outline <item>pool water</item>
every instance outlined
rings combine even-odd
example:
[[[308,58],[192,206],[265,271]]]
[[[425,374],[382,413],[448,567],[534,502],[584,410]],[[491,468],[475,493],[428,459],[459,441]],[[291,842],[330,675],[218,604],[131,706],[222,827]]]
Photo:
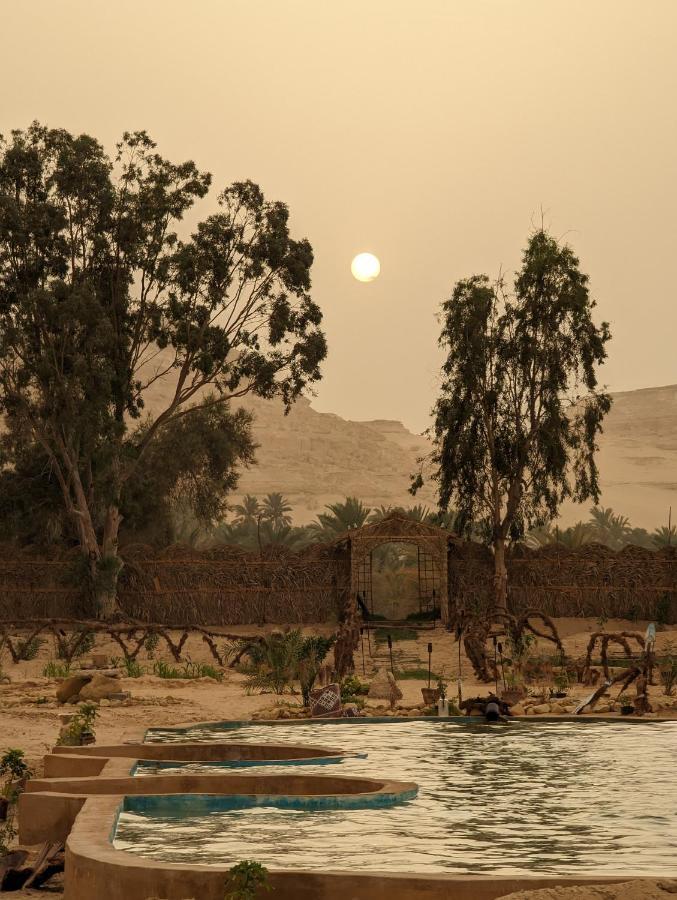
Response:
[[[165,861],[227,866],[243,859],[255,859],[274,869],[352,869],[426,874],[487,873],[502,875],[571,874],[645,874],[677,876],[677,721],[636,724],[609,722],[513,723],[493,726],[434,722],[256,725],[236,729],[198,728],[172,736],[181,740],[225,740],[325,745],[367,752],[367,758],[350,758],[330,768],[333,772],[418,782],[419,796],[389,809],[303,811],[265,807],[216,811],[206,815],[163,815],[128,812],[121,814],[114,841],[116,848]],[[304,766],[304,773],[328,774],[328,766]],[[290,770],[286,766],[265,766],[265,774]]]

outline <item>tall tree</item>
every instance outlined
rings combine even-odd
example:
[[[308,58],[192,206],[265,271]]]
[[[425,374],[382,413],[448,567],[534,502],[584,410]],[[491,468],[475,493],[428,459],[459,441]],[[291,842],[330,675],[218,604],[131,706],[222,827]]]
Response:
[[[599,497],[598,473],[595,461],[596,439],[611,403],[609,395],[597,389],[596,367],[604,361],[610,334],[608,324],[595,325],[592,316],[595,305],[589,294],[587,276],[581,272],[574,252],[541,229],[530,237],[510,294],[501,280],[494,284],[485,276],[474,276],[457,283],[450,298],[443,305],[440,345],[446,352],[439,397],[434,408],[432,476],[438,484],[440,509],[446,510],[452,500],[458,511],[457,527],[467,531],[473,522],[486,531],[494,550],[496,611],[506,611],[507,593],[506,544],[523,536],[527,529],[553,519],[562,501],[569,496],[578,502]],[[422,473],[413,477],[412,493],[424,483]]]
[[[290,237],[286,205],[268,201],[252,182],[235,183],[218,195],[219,211],[198,224],[190,240],[180,241],[175,229],[187,210],[208,191],[211,179],[191,162],[174,164],[163,158],[145,132],[125,134],[112,161],[95,139],[35,124],[0,146],[0,413],[23,424],[48,456],[89,568],[97,614],[105,617],[116,613],[116,583],[122,563],[117,549],[124,487],[157,436],[174,420],[251,392],[267,398],[279,395],[288,407],[319,375],[327,344],[320,329],[321,311],[309,295],[312,252],[309,242]],[[129,425],[142,414],[149,388],[164,382],[165,404],[143,430]]]

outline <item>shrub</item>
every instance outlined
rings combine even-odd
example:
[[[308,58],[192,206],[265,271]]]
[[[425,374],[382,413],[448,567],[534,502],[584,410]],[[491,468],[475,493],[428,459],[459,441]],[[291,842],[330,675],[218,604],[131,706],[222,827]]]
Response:
[[[70,662],[72,659],[82,657],[91,651],[95,644],[95,633],[80,626],[69,635],[64,636],[58,635],[56,640],[57,646],[57,658]]]
[[[94,734],[94,725],[98,712],[96,705],[92,703],[84,703],[79,706],[78,712],[74,717],[57,741],[57,745],[68,746],[80,746],[82,742],[82,738],[84,734],[89,733]]]
[[[229,871],[229,877],[226,887],[225,900],[254,900],[261,891],[270,891],[271,887],[268,880],[268,869],[257,861],[245,860],[232,867]]]
[[[35,636],[27,639],[22,639],[18,641],[16,649],[17,661],[29,661],[36,658],[41,648],[44,644],[45,640],[39,637]]]

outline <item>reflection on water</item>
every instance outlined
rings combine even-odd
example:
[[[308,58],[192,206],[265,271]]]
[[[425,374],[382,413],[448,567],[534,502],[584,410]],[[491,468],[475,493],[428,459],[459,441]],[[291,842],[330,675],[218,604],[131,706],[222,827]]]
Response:
[[[148,817],[132,813],[121,815],[115,842],[116,847],[162,860],[221,865],[252,857],[273,868],[333,868],[428,873],[492,873],[508,875],[610,873],[677,875],[677,723],[634,724],[614,723],[550,723],[489,726],[431,723],[251,726],[235,730],[196,729],[178,736],[182,740],[200,740],[309,743],[367,751],[367,759],[347,759],[331,772],[416,781],[420,786],[418,798],[391,809],[307,812],[262,808],[219,812],[203,817]],[[327,774],[327,767],[303,766],[304,773]],[[266,766],[265,773],[289,772],[289,767]]]

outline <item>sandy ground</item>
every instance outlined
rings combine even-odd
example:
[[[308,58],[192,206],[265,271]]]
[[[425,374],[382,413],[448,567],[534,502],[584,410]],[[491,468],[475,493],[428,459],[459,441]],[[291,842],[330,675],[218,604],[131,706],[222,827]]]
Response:
[[[522,891],[508,895],[502,900],[669,900],[671,895],[677,895],[677,880],[665,879],[640,879],[636,881],[611,885],[589,886],[562,888],[548,888],[535,891]]]
[[[101,707],[96,727],[97,744],[117,743],[137,736],[142,729],[153,726],[171,726],[180,723],[249,719],[253,714],[280,704],[300,705],[300,695],[246,694],[243,676],[228,668],[221,683],[209,678],[190,680],[166,680],[151,674],[154,661],[143,651],[138,661],[148,671],[139,678],[121,678],[121,689],[131,693],[131,700],[121,705]],[[56,680],[45,678],[42,673],[47,662],[56,655],[50,641],[42,647],[37,659],[13,665],[6,654],[0,661],[10,684],[0,684],[0,753],[11,747],[23,749],[32,767],[39,773],[43,756],[55,743],[60,727],[60,714],[73,711],[73,707],[59,705],[55,698]],[[442,672],[449,683],[448,695],[455,698],[459,670],[458,647],[452,636],[440,628],[420,632],[417,641],[395,641],[394,646],[395,668],[427,667],[427,642],[433,644],[432,671]],[[668,896],[666,888],[644,882],[627,887],[600,888],[596,894],[589,887],[582,893],[543,891],[529,893],[530,900],[571,899],[582,900],[635,900]],[[578,657],[583,656],[591,632],[600,628],[594,619],[558,619],[557,625],[568,655]],[[364,662],[360,647],[355,658],[357,675],[369,677],[379,668],[389,666],[387,647],[382,644],[376,645],[372,636],[371,641],[364,640]],[[490,687],[474,681],[468,660],[461,656],[462,689],[464,697],[485,695]],[[426,680],[402,680],[398,683],[403,693],[402,707],[419,705]],[[199,637],[190,636],[183,655],[194,661],[214,663],[207,647]],[[647,623],[615,620],[606,622],[606,631],[623,630],[644,633]],[[657,651],[671,643],[677,646],[677,627],[672,626],[657,635]],[[96,651],[119,657],[121,649],[113,643],[97,643]],[[589,694],[591,688],[576,684],[569,695],[576,699]],[[174,664],[167,649],[161,643],[154,657]],[[43,892],[12,893],[15,898],[50,895]],[[651,698],[662,697],[662,686],[649,689]],[[243,628],[230,630],[253,634],[262,629]],[[662,710],[656,715],[674,717],[677,711]],[[552,653],[552,645],[542,643],[543,652]],[[513,900],[528,896],[520,893]],[[541,649],[540,641],[534,652]]]

